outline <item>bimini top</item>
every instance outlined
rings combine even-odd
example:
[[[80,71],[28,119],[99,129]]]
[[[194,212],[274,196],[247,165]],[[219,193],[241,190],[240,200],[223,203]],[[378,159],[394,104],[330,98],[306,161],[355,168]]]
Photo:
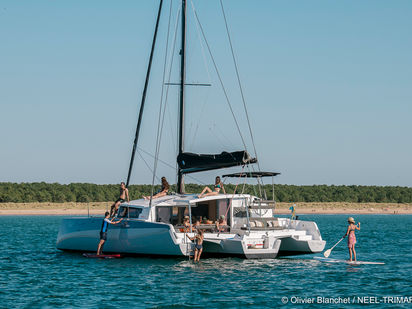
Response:
[[[177,158],[177,162],[179,166],[180,171],[185,174],[190,173],[210,170],[230,167],[248,164],[255,163],[257,162],[256,158],[252,158],[247,151],[238,151],[234,152],[223,152],[219,154],[198,154],[186,152],[179,154]]]
[[[257,172],[243,172],[223,175],[222,177],[235,177],[233,178],[241,177],[252,178],[271,177],[276,176],[281,174],[282,173],[274,172],[266,172],[261,171]]]

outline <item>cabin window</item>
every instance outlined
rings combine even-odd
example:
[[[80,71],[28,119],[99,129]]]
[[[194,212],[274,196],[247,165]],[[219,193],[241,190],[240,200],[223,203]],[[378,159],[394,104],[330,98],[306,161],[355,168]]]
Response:
[[[192,216],[196,218],[203,217],[201,218],[209,217],[209,204],[197,204],[197,207],[193,207],[192,210]]]
[[[169,224],[171,223],[172,215],[172,207],[157,207],[156,210],[156,221],[158,222],[169,223]]]
[[[142,208],[138,208],[126,207],[122,206],[124,207],[120,207],[118,217],[125,218],[139,218],[143,210]]]
[[[247,216],[246,210],[243,206],[242,208],[240,207],[237,207],[233,208],[233,216],[237,218],[246,218]]]

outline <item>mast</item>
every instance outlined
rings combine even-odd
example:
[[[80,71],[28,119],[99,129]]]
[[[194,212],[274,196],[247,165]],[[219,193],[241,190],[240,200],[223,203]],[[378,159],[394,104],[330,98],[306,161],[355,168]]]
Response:
[[[163,0],[160,0],[154,35],[153,38],[151,50],[146,76],[141,102],[139,114],[138,118],[138,122],[135,135],[131,157],[128,173],[126,184],[126,187],[128,187],[130,180],[132,170],[133,166],[136,149],[139,137],[140,129],[145,102],[148,85],[149,80],[150,76],[152,62],[155,46],[161,12]]]
[[[182,25],[181,30],[182,28],[182,34],[180,56],[181,56],[180,79],[180,91],[179,114],[179,127],[178,154],[181,155],[184,150],[184,98],[185,76],[185,57],[186,25],[186,0],[182,0],[182,19],[181,21]],[[184,178],[183,173],[179,167],[178,172],[177,192],[180,194],[184,194]]]

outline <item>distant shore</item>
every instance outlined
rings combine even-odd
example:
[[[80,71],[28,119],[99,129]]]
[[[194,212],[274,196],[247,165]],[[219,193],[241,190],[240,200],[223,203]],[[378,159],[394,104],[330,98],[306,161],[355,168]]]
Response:
[[[103,215],[106,210],[110,208],[112,202],[75,203],[0,203],[0,215],[75,215]],[[402,204],[394,203],[346,203],[342,202],[324,203],[319,202],[309,203],[296,203],[296,214],[386,214],[412,214],[412,203],[406,203]],[[275,214],[290,214],[289,208],[293,203],[277,203]]]

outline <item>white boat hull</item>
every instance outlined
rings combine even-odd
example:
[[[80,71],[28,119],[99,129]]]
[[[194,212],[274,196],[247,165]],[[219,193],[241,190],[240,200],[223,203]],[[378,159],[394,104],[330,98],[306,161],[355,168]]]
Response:
[[[230,256],[237,256],[250,259],[259,259],[276,258],[278,253],[281,242],[279,239],[270,237],[265,240],[261,238],[252,238],[244,236],[233,235],[230,237],[222,237],[215,235],[206,235],[203,244],[205,254],[209,255]]]
[[[127,254],[156,255],[177,256],[187,256],[190,252],[190,244],[178,240],[172,230],[174,228],[167,224],[132,220],[134,221],[124,221],[117,225],[111,225],[108,230],[107,237],[104,247],[104,252],[111,252]],[[59,232],[56,247],[61,250],[76,251],[96,251],[99,240],[99,234],[102,221],[102,218],[72,218],[68,219],[63,219]]]
[[[293,237],[288,237],[282,239],[279,251],[279,256],[299,255],[304,254],[310,254],[322,252],[324,249],[327,241],[319,240],[300,240]]]

